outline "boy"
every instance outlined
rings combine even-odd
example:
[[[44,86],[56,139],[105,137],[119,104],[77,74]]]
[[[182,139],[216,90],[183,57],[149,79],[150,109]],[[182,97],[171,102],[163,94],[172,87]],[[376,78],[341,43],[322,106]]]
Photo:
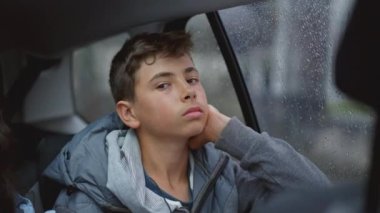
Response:
[[[199,73],[194,66],[189,53],[192,45],[189,34],[178,32],[177,33],[145,34],[139,35],[127,41],[113,59],[110,74],[110,85],[116,104],[116,112],[99,120],[77,134],[45,172],[46,176],[54,179],[68,187],[59,194],[55,207],[56,211],[93,212],[111,211],[126,212],[172,212],[176,211],[209,212],[245,212],[250,210],[255,201],[269,198],[272,194],[287,188],[294,188],[302,186],[323,186],[328,184],[328,180],[319,169],[284,142],[256,132],[245,126],[235,118],[229,118],[208,105],[206,96],[200,81]],[[230,160],[230,155],[240,161]]]

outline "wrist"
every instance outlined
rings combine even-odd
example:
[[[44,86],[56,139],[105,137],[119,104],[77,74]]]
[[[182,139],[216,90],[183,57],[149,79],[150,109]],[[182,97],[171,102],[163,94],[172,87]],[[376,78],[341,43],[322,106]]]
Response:
[[[214,143],[219,140],[220,137],[222,132],[227,125],[228,123],[231,119],[230,117],[226,116],[225,115],[220,113],[218,117],[217,116],[217,121],[215,123],[216,125],[214,127],[214,133],[212,139],[212,140]]]

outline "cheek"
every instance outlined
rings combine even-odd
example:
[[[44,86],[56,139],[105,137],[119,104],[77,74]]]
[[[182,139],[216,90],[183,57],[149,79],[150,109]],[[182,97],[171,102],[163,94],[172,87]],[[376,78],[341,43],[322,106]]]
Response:
[[[207,97],[205,93],[204,92],[202,97],[206,105],[208,102]]]
[[[207,105],[207,101],[208,103],[207,98],[207,97],[203,88],[200,88],[198,94],[199,99],[205,104]]]
[[[165,117],[169,115],[172,110],[171,108],[174,104],[172,103],[170,99],[169,100],[162,97],[160,98],[154,97],[150,97],[152,98],[147,98],[147,100],[141,105],[143,113],[144,113],[145,111],[146,115],[153,117],[151,118],[160,118],[165,119]]]

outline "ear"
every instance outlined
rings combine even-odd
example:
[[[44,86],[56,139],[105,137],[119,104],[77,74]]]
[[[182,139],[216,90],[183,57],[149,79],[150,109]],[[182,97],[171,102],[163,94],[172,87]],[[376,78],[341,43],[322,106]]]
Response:
[[[118,101],[116,104],[116,110],[120,118],[124,124],[133,129],[135,129],[139,127],[140,126],[140,122],[135,115],[135,114],[133,110],[133,105],[131,102],[127,101]]]

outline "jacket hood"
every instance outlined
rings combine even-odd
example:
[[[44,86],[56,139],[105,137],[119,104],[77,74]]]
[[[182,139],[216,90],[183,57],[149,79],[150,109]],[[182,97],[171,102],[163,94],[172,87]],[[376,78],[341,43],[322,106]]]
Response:
[[[173,201],[162,197],[146,187],[145,174],[141,159],[140,144],[133,128],[128,130],[116,130],[109,133],[106,138],[106,144],[108,152],[108,173],[107,187],[120,201],[123,205],[128,207],[133,212],[161,212],[165,213],[173,209],[178,208],[182,206],[179,201]],[[189,162],[189,178],[190,188],[192,189],[194,161],[191,153],[190,155]]]
[[[108,163],[107,152],[105,144],[107,135],[113,130],[120,129],[126,129],[125,126],[118,117],[116,113],[112,113],[89,125],[84,129],[73,137],[71,141],[65,145],[56,158],[47,168],[44,172],[43,175],[67,186],[72,186],[85,193],[100,205],[106,207],[122,207],[120,201],[106,188],[107,178],[107,167]]]

